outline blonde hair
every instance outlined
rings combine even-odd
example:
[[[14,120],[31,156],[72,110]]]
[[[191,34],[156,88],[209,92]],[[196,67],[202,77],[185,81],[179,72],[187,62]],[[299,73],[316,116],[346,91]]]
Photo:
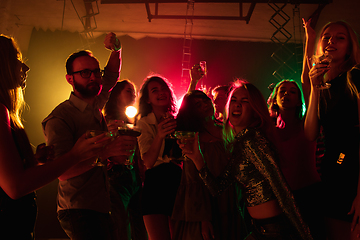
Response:
[[[21,113],[25,104],[24,100],[23,91],[22,87],[20,86],[19,75],[17,67],[19,61],[22,62],[22,56],[20,51],[14,38],[6,36],[1,34],[0,37],[0,102],[9,110],[10,119],[14,125],[18,128],[24,128],[21,119]]]
[[[256,118],[254,121],[255,125],[253,126],[264,133],[269,140],[272,140],[273,128],[274,128],[267,106],[266,102],[261,92],[252,84],[244,80],[237,79],[233,84],[232,90],[230,91],[228,99],[226,106],[224,118],[225,119],[223,132],[224,140],[226,146],[228,150],[231,150],[232,143],[235,137],[234,131],[229,119],[229,107],[232,95],[234,94],[234,92],[241,88],[244,88],[248,94],[248,100]]]
[[[320,48],[323,34],[324,34],[325,30],[334,25],[340,25],[344,27],[346,29],[349,36],[349,55],[348,53],[344,62],[341,66],[341,70],[346,71],[350,70],[352,67],[360,63],[360,48],[358,40],[358,37],[356,33],[353,29],[347,22],[343,21],[336,21],[334,22],[330,22],[325,25],[321,30],[318,42],[317,50],[317,54],[322,54],[322,52],[320,52]]]
[[[354,66],[360,64],[360,48],[358,36],[356,32],[353,29],[347,22],[343,21],[337,21],[333,22],[329,22],[322,28],[318,42],[316,53],[319,54],[323,54],[320,50],[320,43],[323,35],[326,29],[333,25],[340,25],[346,28],[347,32],[349,36],[349,54],[346,55],[346,58],[344,62],[340,66],[340,70],[343,72],[348,72],[347,75],[347,88],[352,96],[355,97],[359,94],[358,93],[357,89],[352,80],[349,72]]]

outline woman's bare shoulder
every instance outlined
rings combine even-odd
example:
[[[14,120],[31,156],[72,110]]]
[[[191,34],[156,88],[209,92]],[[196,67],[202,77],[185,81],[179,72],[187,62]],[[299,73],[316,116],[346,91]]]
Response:
[[[5,119],[9,120],[9,112],[7,108],[4,104],[0,103],[0,119]]]

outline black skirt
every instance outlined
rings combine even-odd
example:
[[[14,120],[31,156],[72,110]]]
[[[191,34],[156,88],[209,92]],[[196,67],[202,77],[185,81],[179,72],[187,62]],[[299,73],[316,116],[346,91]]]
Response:
[[[169,163],[164,163],[150,169],[146,170],[142,196],[142,215],[161,214],[171,216],[178,187],[180,183],[181,177],[181,167],[171,162]]]

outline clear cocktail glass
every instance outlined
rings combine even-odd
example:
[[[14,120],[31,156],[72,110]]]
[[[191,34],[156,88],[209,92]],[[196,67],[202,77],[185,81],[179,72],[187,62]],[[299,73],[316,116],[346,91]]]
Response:
[[[112,137],[112,138],[116,137],[117,133],[115,132],[110,131],[94,130],[87,130],[86,133],[86,138],[90,138],[106,133],[107,138],[108,137]],[[100,156],[98,156],[94,163],[93,162],[92,166],[104,166],[104,165]]]
[[[179,141],[183,144],[192,144],[195,140],[195,136],[196,132],[190,131],[175,131],[174,135],[176,139],[181,140]],[[187,160],[187,157],[185,156],[183,156],[184,160]]]
[[[328,67],[332,60],[332,56],[327,54],[322,54],[320,55],[314,55],[312,58],[312,66],[314,66],[319,63],[324,64],[326,64]],[[324,76],[320,84],[316,85],[317,88],[323,90],[323,89],[327,89],[331,87],[331,83],[325,82]]]

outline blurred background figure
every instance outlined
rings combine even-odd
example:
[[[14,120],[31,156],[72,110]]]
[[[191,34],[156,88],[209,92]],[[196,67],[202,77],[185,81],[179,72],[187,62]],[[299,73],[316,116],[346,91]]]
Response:
[[[215,108],[215,113],[216,119],[222,122],[223,122],[223,116],[224,112],[228,97],[228,94],[230,90],[230,86],[226,85],[219,85],[214,88],[213,88],[211,92]]]
[[[278,138],[278,148],[280,156],[280,161],[279,166],[294,195],[297,205],[304,220],[309,226],[314,239],[326,239],[324,218],[322,206],[323,202],[322,198],[322,190],[320,177],[316,167],[316,141],[310,141],[305,137],[304,130],[304,114],[305,106],[301,90],[296,82],[292,80],[281,80],[275,87],[268,100],[270,114],[276,126],[275,132]]]
[[[133,120],[129,118],[126,114],[126,107],[135,105],[136,93],[136,87],[134,83],[127,79],[125,80],[118,81],[112,90],[108,101],[103,110],[105,116],[109,121],[114,120],[118,120],[122,121],[126,123],[133,123]]]
[[[111,157],[108,162],[108,175],[111,189],[110,190],[112,213],[117,229],[119,239],[127,240],[143,240],[148,239],[141,212],[141,206],[140,202],[142,183],[140,172],[144,174],[144,167],[137,147],[133,160],[132,168],[116,161],[111,161]],[[119,126],[126,124],[133,123],[126,114],[126,107],[134,105],[136,96],[136,88],[134,83],[128,80],[117,81],[115,86],[112,90],[108,101],[103,110],[104,115],[110,131],[117,131]]]
[[[181,157],[181,152],[177,157],[173,149],[178,146],[172,136],[176,127],[176,122],[173,117],[176,113],[176,104],[174,95],[170,85],[166,79],[160,76],[153,75],[146,78],[140,90],[139,109],[139,114],[140,118],[136,124],[141,130],[141,134],[138,139],[139,147],[142,159],[146,168],[142,199],[142,208],[144,221],[150,240],[170,240],[172,232],[172,223],[170,217],[172,213],[177,190],[180,182],[182,168],[174,161],[178,157]]]

